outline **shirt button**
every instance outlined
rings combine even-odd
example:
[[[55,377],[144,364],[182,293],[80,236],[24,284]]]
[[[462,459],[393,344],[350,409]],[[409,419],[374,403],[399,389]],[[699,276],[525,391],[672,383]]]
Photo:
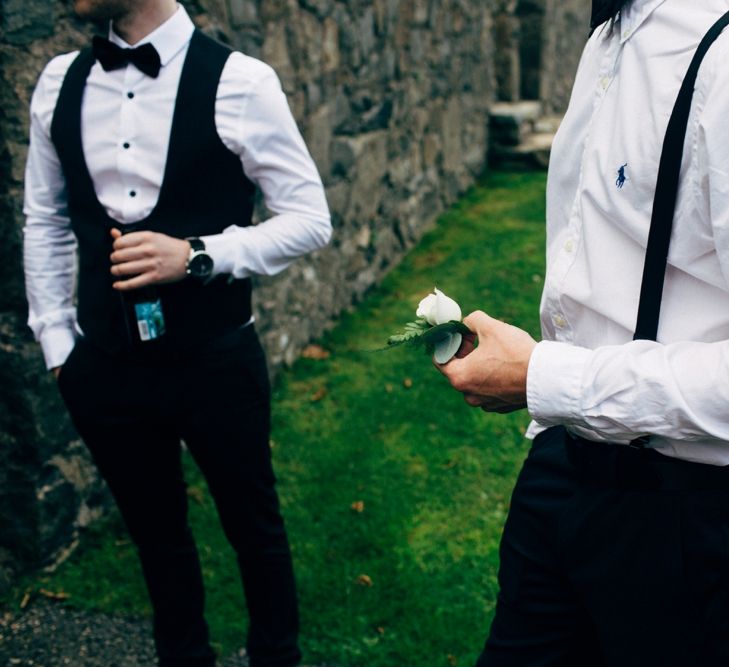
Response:
[[[127,96],[129,99],[133,99],[135,96],[134,92],[130,91],[128,93],[127,91]]]
[[[572,240],[567,240],[565,244],[564,245],[564,250],[569,253],[571,253],[574,249],[574,244]]]
[[[126,142],[122,144],[124,149],[129,149],[130,147],[130,143]]]
[[[559,328],[564,328],[567,323],[564,317],[560,314],[555,314],[552,319],[554,324]]]
[[[601,87],[605,90],[606,90],[610,83],[610,78],[606,77],[603,77],[600,82]]]
[[[133,190],[129,192],[129,196],[132,197],[136,197],[137,194],[136,191]]]

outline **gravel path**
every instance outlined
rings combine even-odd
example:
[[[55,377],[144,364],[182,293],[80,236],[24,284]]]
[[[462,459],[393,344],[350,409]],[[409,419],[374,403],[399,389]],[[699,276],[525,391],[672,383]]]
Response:
[[[154,667],[155,663],[150,624],[148,620],[78,611],[66,607],[59,603],[35,598],[24,610],[16,613],[6,612],[0,619],[0,667],[60,667],[68,665],[75,667]],[[242,655],[227,657],[220,663],[221,667],[248,667],[248,660]]]

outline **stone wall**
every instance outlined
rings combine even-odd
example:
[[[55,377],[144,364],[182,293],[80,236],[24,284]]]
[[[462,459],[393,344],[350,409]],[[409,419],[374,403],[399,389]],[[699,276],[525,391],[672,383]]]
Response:
[[[276,69],[325,183],[336,231],[331,247],[298,263],[279,277],[259,281],[255,297],[258,322],[273,369],[293,361],[304,344],[327,329],[339,312],[355,303],[419,238],[438,213],[468,187],[486,164],[488,106],[510,85],[520,92],[522,72],[519,58],[554,58],[524,67],[527,88],[539,87],[549,106],[563,106],[580,49],[572,23],[587,24],[588,0],[528,6],[529,20],[521,32],[517,2],[504,0],[190,0],[185,3],[201,29],[250,54],[264,59]],[[20,564],[39,565],[57,556],[72,541],[74,532],[103,510],[107,498],[71,429],[51,378],[44,372],[40,354],[25,325],[26,313],[21,270],[22,178],[26,147],[28,102],[37,75],[50,56],[85,44],[92,28],[74,19],[67,0],[2,0],[0,31],[0,281],[0,518],[0,586]],[[512,50],[505,56],[513,70],[510,84],[496,43],[508,38]],[[532,36],[546,25],[540,45],[520,43],[521,34]]]

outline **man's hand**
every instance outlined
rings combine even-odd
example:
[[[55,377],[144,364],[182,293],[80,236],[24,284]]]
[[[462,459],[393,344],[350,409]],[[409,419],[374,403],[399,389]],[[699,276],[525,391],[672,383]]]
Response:
[[[191,247],[188,241],[168,236],[160,233],[144,231],[122,235],[118,229],[112,229],[111,233],[114,240],[111,258],[112,265],[111,270],[112,275],[119,279],[113,283],[113,288],[123,291],[137,289],[148,285],[177,282],[185,278],[187,262]]]
[[[61,372],[62,366],[58,366],[51,369],[51,371],[57,381],[59,377]]]
[[[454,388],[464,394],[464,398],[469,405],[491,412],[506,413],[526,407],[526,383],[528,364],[536,342],[523,330],[494,319],[478,310],[465,318],[463,322],[475,334],[464,336],[464,341],[455,358],[445,365],[435,365],[448,378]]]

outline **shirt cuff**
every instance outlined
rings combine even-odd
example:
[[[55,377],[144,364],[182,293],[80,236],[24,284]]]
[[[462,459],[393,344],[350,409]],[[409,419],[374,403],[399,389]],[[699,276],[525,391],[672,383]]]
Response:
[[[551,426],[576,422],[581,420],[581,410],[582,378],[592,350],[568,344],[542,340],[534,349],[530,359],[527,375],[527,408],[532,419],[544,426]]]
[[[206,252],[210,255],[213,260],[213,268],[212,275],[229,274],[233,274],[235,268],[236,258],[236,239],[230,237],[229,234],[223,233],[214,235],[201,237],[201,239],[204,243]]]
[[[63,365],[75,345],[76,339],[76,333],[71,323],[49,327],[45,327],[40,337],[40,342],[43,352],[47,369],[52,369]]]

